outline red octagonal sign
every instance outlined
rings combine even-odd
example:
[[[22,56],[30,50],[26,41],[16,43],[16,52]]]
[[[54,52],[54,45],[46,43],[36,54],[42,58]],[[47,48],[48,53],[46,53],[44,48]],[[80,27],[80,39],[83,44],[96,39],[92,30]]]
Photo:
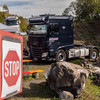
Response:
[[[9,87],[15,85],[19,77],[20,73],[20,60],[16,51],[12,50],[9,50],[9,51],[5,59],[4,60],[4,77]]]

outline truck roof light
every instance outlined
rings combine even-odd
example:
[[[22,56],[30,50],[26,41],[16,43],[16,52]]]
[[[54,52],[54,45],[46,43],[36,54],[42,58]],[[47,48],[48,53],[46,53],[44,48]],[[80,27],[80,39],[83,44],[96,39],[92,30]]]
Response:
[[[44,22],[45,18],[45,17],[43,17],[42,19]]]
[[[8,20],[17,20],[19,18],[16,16],[10,16],[5,18]]]
[[[49,16],[49,19],[67,19],[72,20],[74,18],[71,16]]]
[[[46,17],[31,17],[30,19],[29,17],[29,22],[34,22],[39,21],[39,22],[47,20],[46,19]]]

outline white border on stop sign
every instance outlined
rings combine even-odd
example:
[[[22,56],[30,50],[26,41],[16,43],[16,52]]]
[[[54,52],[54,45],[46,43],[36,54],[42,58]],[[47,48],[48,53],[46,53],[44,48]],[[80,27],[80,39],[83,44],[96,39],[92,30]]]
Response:
[[[20,62],[20,74],[18,79],[16,85],[9,87],[5,80],[3,74],[4,76],[4,69],[3,71],[4,61],[5,57],[6,57],[9,50],[15,50],[17,53],[19,57],[20,61],[21,62],[21,47],[21,43],[17,43],[8,41],[2,40],[2,91],[1,95],[2,99],[3,97],[7,97],[5,96],[16,91],[20,91],[21,85],[21,64]]]

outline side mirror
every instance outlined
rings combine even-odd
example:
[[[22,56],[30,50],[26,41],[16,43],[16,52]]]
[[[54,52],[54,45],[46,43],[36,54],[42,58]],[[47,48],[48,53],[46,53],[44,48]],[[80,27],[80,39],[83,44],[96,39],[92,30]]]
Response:
[[[28,29],[26,29],[26,33],[28,36]]]

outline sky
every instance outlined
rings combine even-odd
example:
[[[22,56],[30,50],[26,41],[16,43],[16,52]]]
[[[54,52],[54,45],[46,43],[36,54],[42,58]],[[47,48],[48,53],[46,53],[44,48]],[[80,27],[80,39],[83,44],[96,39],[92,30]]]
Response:
[[[31,16],[31,15],[36,16],[36,15],[45,14],[49,14],[47,13],[52,14],[61,15],[64,10],[64,9],[68,7],[72,1],[75,1],[73,0],[0,0],[0,5],[4,4],[8,5],[9,11],[11,14],[16,14],[20,16],[22,16],[26,18],[32,17]]]

